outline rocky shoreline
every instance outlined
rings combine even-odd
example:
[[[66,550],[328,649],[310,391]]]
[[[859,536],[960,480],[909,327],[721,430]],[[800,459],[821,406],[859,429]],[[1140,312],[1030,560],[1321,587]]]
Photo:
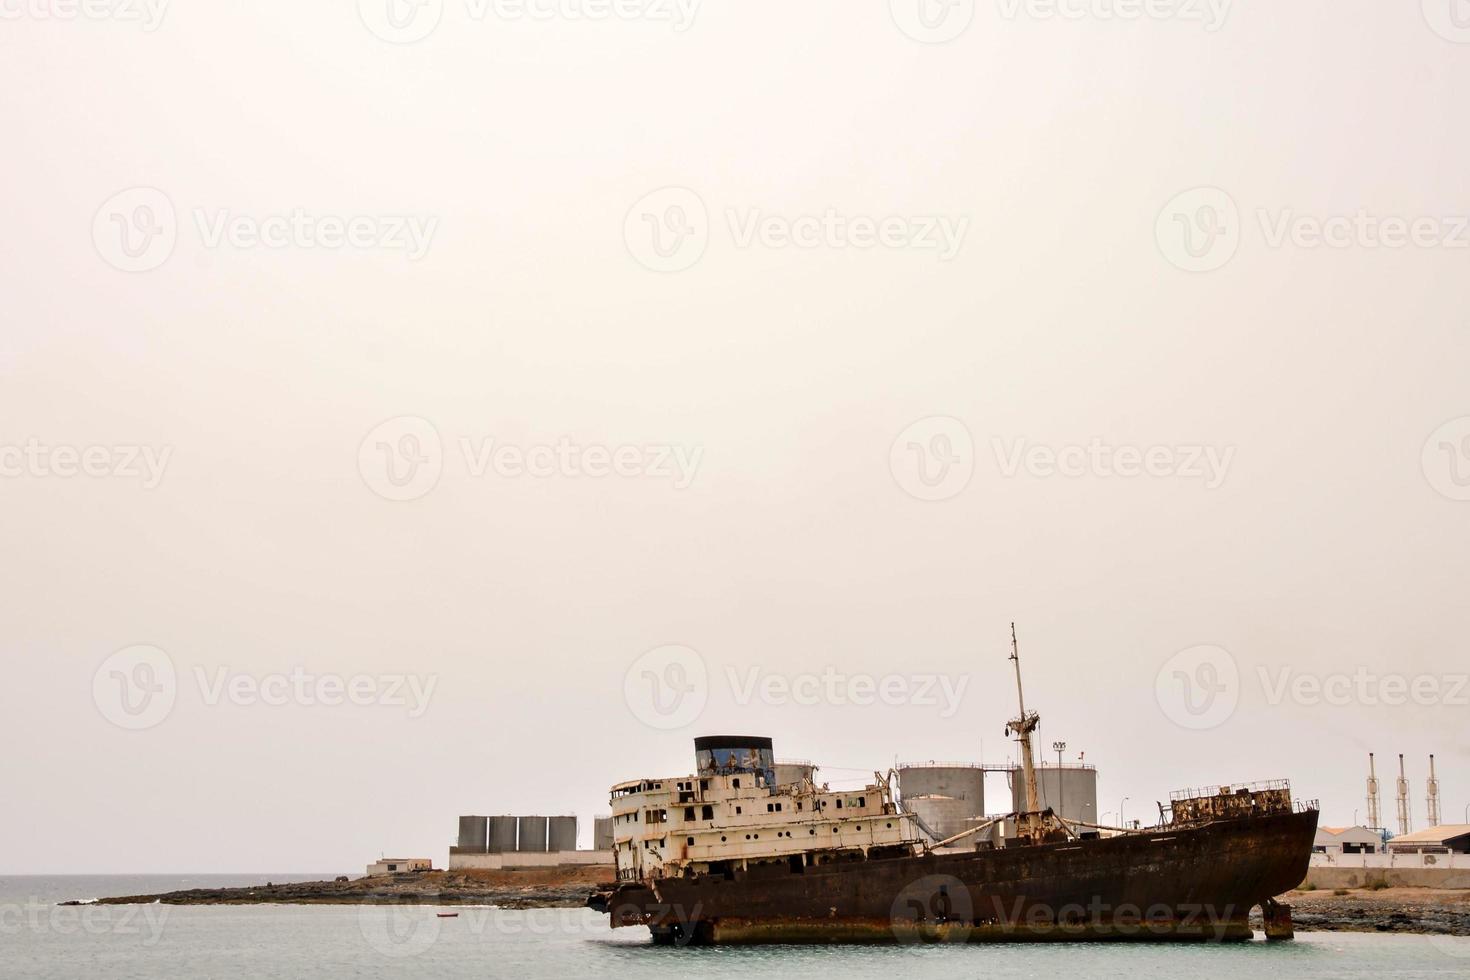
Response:
[[[582,907],[593,888],[612,876],[609,868],[583,867],[505,871],[438,871],[374,876],[349,880],[272,884],[238,888],[185,890],[153,895],[118,896],[98,899],[97,904],[116,905],[161,903],[167,905],[335,904],[397,903],[435,905],[490,905],[507,909]],[[1394,888],[1292,891],[1280,899],[1292,906],[1296,931],[1356,932],[1470,936],[1470,890]]]
[[[191,889],[158,894],[105,897],[88,904],[123,905],[160,903],[170,905],[333,904],[364,904],[387,903],[439,905],[489,905],[510,909],[582,907],[593,887],[611,878],[611,868],[585,867],[507,871],[437,871],[381,875],[347,880],[286,883],[219,889]]]
[[[1470,890],[1417,888],[1389,888],[1385,889],[1350,889],[1293,891],[1279,899],[1292,906],[1296,931],[1399,933],[1459,936],[1470,936]]]

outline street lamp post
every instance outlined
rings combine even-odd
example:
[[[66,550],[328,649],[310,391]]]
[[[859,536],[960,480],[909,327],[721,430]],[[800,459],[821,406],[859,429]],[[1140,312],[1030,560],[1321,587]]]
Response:
[[[1120,802],[1119,812],[1118,810],[1119,818],[1119,823],[1122,828],[1126,829],[1126,822],[1123,816],[1123,804],[1132,798],[1124,796]]]
[[[1066,748],[1066,741],[1053,741],[1053,747],[1058,755],[1058,772],[1057,776],[1059,797],[1058,804],[1059,816],[1065,819],[1064,810],[1064,775],[1062,771],[1062,755]]]

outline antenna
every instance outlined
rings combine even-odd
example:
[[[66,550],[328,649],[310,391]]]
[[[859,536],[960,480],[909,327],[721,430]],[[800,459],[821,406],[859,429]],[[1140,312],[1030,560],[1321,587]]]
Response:
[[[1367,804],[1368,828],[1376,830],[1381,830],[1379,806],[1379,783],[1377,779],[1374,761],[1374,754],[1369,752],[1370,773],[1367,783]]]
[[[1411,817],[1408,799],[1409,785],[1404,773],[1403,753],[1399,753],[1399,776],[1397,782],[1397,802],[1399,831],[1400,835],[1407,835],[1411,829]]]
[[[1429,777],[1427,783],[1427,811],[1428,827],[1440,826],[1439,792],[1439,786],[1434,767],[1434,754],[1429,755]]]

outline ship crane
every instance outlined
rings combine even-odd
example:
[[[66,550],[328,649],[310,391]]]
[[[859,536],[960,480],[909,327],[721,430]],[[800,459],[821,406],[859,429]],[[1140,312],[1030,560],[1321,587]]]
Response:
[[[1015,626],[1014,621],[1011,625],[1012,643],[1010,658],[1014,665],[1018,693],[1019,717],[1008,722],[1007,734],[1014,733],[1018,739],[1022,764],[1026,804],[1026,812],[1020,815],[1018,833],[1022,836],[1038,837],[1041,831],[1039,802],[1031,736],[1039,725],[1039,716],[1035,711],[1027,712],[1025,707]]]

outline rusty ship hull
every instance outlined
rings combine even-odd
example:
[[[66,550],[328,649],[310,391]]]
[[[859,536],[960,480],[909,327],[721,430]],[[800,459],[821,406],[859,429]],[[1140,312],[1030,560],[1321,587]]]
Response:
[[[1047,941],[1237,941],[1253,938],[1248,915],[1256,905],[1263,909],[1268,937],[1290,935],[1289,911],[1273,898],[1299,885],[1306,875],[1318,816],[1316,809],[1294,812],[1249,815],[1108,837],[983,850],[865,857],[802,866],[777,864],[713,874],[620,884],[594,895],[588,905],[610,914],[612,927],[648,926],[655,942],[684,944]]]

